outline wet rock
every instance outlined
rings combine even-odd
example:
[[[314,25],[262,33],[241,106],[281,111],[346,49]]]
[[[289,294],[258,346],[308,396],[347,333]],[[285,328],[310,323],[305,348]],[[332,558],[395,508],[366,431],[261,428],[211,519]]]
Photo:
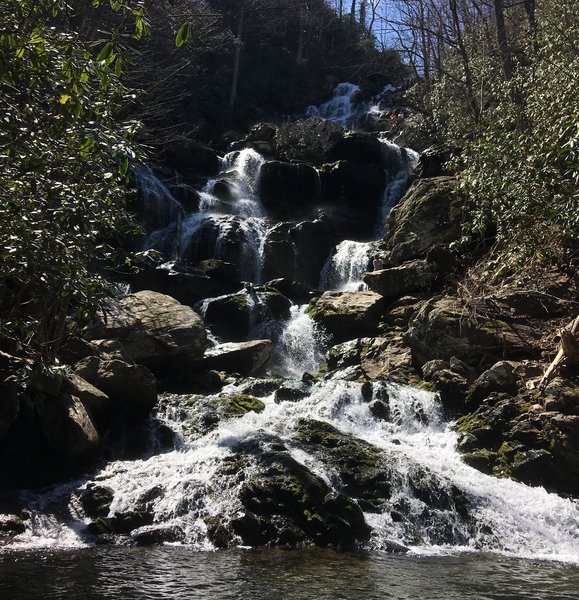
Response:
[[[203,363],[204,369],[223,371],[230,373],[238,373],[244,376],[254,375],[264,367],[271,354],[272,344],[270,340],[254,340],[246,342],[220,344],[207,350]]]
[[[111,488],[93,483],[88,483],[85,488],[80,491],[77,497],[87,517],[94,519],[107,516],[115,494]]]
[[[386,227],[387,234],[385,238],[383,247],[387,252],[387,258],[395,265],[400,265],[405,261],[423,256],[432,246],[454,242],[461,235],[461,201],[454,193],[456,179],[449,177],[439,177],[435,178],[417,180],[400,201],[390,212],[387,218]]]
[[[212,396],[198,395],[179,395],[165,394],[160,397],[159,410],[160,414],[167,412],[175,419],[179,420],[182,424],[184,434],[192,441],[214,430],[222,420],[240,417],[249,412],[260,412],[265,409],[265,405],[260,399],[245,393],[232,393]]]
[[[164,375],[190,369],[201,361],[206,345],[206,336],[203,321],[191,308],[166,295],[151,291],[142,291],[109,302],[106,309],[106,315],[87,329],[85,334],[91,339],[118,339],[135,362],[148,367],[157,374]]]
[[[529,343],[537,338],[537,333],[529,327],[518,323],[508,324],[504,321],[478,315],[476,319],[471,317],[458,298],[448,297],[440,297],[428,300],[411,319],[408,330],[404,338],[411,350],[415,364],[420,365],[434,359],[450,360],[452,356],[460,356],[463,361],[472,365],[478,365],[482,360],[495,360],[506,354],[510,359],[528,355]]]
[[[153,516],[147,512],[137,511],[127,511],[123,513],[116,513],[111,517],[98,517],[86,526],[86,532],[93,535],[109,534],[126,535],[138,528],[153,524]]]
[[[413,292],[426,291],[431,288],[437,277],[437,272],[435,268],[425,260],[414,260],[406,262],[399,266],[366,273],[364,276],[364,281],[371,290],[389,299],[398,298]]]
[[[272,289],[278,292],[296,304],[300,305],[308,302],[312,299],[313,293],[311,289],[307,286],[298,282],[293,281],[289,279],[279,278],[267,282],[264,287],[267,289]]]
[[[7,538],[13,537],[26,531],[26,526],[24,521],[19,516],[8,514],[0,514],[0,544]]]
[[[263,275],[264,279],[281,278],[286,278],[282,280],[294,281],[295,276],[295,248],[290,236],[290,231],[293,226],[292,223],[284,222],[276,225],[267,231],[264,244],[263,267]]]
[[[268,212],[283,217],[294,217],[300,214],[307,214],[319,200],[321,190],[319,175],[315,169],[309,165],[271,161],[263,164],[260,174],[260,187],[259,192],[261,200]]]
[[[243,341],[247,338],[254,323],[253,319],[255,312],[255,302],[248,292],[248,290],[241,290],[240,292],[210,299],[205,306],[204,316],[206,324],[217,337],[224,340],[234,342],[239,342]]]
[[[313,542],[317,545],[347,547],[359,544],[368,538],[370,530],[359,507],[351,500],[344,495],[333,492],[324,481],[295,460],[275,438],[260,436],[242,443],[236,448],[237,452],[250,457],[257,467],[257,472],[242,484],[240,491],[240,500],[247,510],[261,517],[286,517]]]
[[[301,419],[297,424],[295,437],[308,451],[312,452],[339,473],[341,481],[340,491],[348,496],[364,501],[362,507],[373,512],[391,495],[390,471],[385,467],[384,455],[375,447],[348,434],[344,434],[328,423],[309,419]]]
[[[579,496],[579,415],[565,415],[559,412],[545,411],[537,401],[539,397],[537,392],[524,392],[514,397],[497,393],[490,394],[474,412],[457,420],[456,429],[465,435],[459,446],[472,466],[483,469],[498,477],[511,477],[529,485],[539,485],[556,492]]]
[[[325,162],[350,161],[365,164],[374,164],[384,167],[384,157],[383,146],[379,139],[374,135],[362,132],[354,131],[347,131],[342,138],[337,141],[325,154]]]
[[[332,338],[337,343],[361,336],[368,336],[377,332],[379,321],[383,313],[385,302],[383,297],[373,292],[325,292],[317,299],[311,302],[308,308],[308,313]]]
[[[375,164],[361,164],[357,162],[341,160],[334,163],[324,165],[320,172],[323,198],[326,203],[333,206],[338,205],[343,205],[365,210],[379,207],[381,202],[386,180],[385,173],[383,167]],[[370,217],[375,217],[376,213],[371,213]]]
[[[306,382],[294,382],[289,380],[279,387],[274,393],[274,401],[277,403],[288,401],[289,402],[296,402],[310,395],[311,391],[311,385]]]
[[[334,242],[331,224],[326,218],[321,218],[311,221],[302,221],[290,229],[290,238],[295,250],[295,273],[294,280],[313,289],[318,288],[320,273]]]
[[[176,526],[166,526],[164,527],[144,527],[131,534],[131,541],[138,546],[147,546],[158,545],[166,543],[173,543],[185,540],[185,534],[181,528]]]

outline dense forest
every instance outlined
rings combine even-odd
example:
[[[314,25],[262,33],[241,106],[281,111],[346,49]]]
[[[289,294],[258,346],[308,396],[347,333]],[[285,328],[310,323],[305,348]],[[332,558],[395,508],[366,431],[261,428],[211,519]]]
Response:
[[[57,355],[71,313],[82,319],[93,312],[107,286],[96,267],[118,260],[119,240],[133,227],[126,205],[131,193],[130,166],[194,139],[223,147],[224,132],[245,130],[260,120],[278,121],[328,97],[337,82],[348,80],[361,85],[360,97],[370,97],[389,83],[405,91],[406,139],[421,149],[436,143],[448,150],[448,172],[459,173],[464,198],[464,248],[492,250],[474,278],[494,282],[521,270],[553,264],[572,270],[576,259],[578,225],[579,123],[576,100],[579,94],[579,24],[572,1],[384,0],[341,2],[281,0],[154,2],[83,2],[2,0],[0,37],[1,177],[0,234],[1,240],[0,323],[3,350],[53,360]]]

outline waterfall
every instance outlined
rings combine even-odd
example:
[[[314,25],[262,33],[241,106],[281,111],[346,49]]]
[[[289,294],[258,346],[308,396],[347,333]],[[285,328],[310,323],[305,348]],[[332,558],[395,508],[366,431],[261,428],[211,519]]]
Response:
[[[291,456],[337,490],[342,485],[331,464],[309,446],[300,442],[299,428],[304,421],[326,423],[348,438],[369,444],[384,456],[389,469],[394,470],[389,500],[381,507],[365,511],[365,518],[373,530],[367,548],[386,549],[393,541],[408,546],[413,553],[439,554],[476,550],[542,559],[579,562],[578,509],[576,503],[543,490],[485,475],[465,465],[455,450],[456,436],[441,419],[441,410],[436,396],[428,392],[390,384],[373,383],[370,403],[361,384],[337,381],[314,384],[306,397],[298,402],[276,402],[272,396],[263,396],[264,411],[221,421],[217,428],[200,436],[189,427],[199,417],[197,405],[179,404],[177,397],[166,397],[158,416],[179,435],[176,450],[141,460],[112,462],[95,476],[93,483],[104,485],[115,491],[109,514],[140,510],[146,503],[155,523],[178,528],[184,533],[184,542],[199,550],[212,549],[207,537],[207,519],[219,515],[232,517],[244,511],[238,495],[240,483],[232,483],[227,464],[235,464],[237,454],[244,443],[264,435],[271,435],[287,448]],[[77,481],[36,498],[30,493],[31,528],[14,539],[13,548],[52,546],[77,547],[84,543],[78,534],[85,522],[75,508],[75,496],[92,483]],[[450,509],[445,498],[456,497],[457,491],[469,500],[471,514],[468,519],[458,511]],[[387,420],[376,418],[371,409],[373,401],[386,397],[391,417]],[[242,482],[253,475],[256,467],[251,462],[239,463],[245,474],[235,480]],[[433,488],[440,499],[429,506],[422,490]],[[68,495],[70,506],[52,512],[49,507]],[[239,389],[234,386],[223,391],[235,394]],[[403,519],[396,517],[401,509],[407,516]],[[208,403],[217,401],[207,396]]]
[[[368,269],[369,257],[371,247],[370,243],[345,240],[336,246],[335,250],[326,262],[321,274],[320,281],[320,288],[324,290],[349,291],[355,291],[365,289],[365,285],[362,280],[363,276]]]
[[[270,363],[270,370],[289,378],[300,378],[304,372],[316,372],[324,358],[323,349],[326,344],[325,334],[315,323],[307,313],[307,305],[298,306],[294,305],[290,308],[291,314],[289,319],[282,327],[281,333],[276,343]]]
[[[314,106],[309,106],[306,111],[306,116],[315,116],[339,124],[345,128],[349,128],[355,126],[359,115],[354,109],[353,99],[360,90],[359,86],[346,82],[338,84],[334,90],[332,99],[318,107]]]
[[[258,194],[260,170],[265,159],[251,148],[225,155],[219,176],[208,181],[199,196],[199,211],[181,218],[178,227],[176,218],[149,234],[144,245],[146,249],[153,248],[162,252],[170,258],[175,259],[180,255],[194,263],[211,257],[239,264],[242,279],[259,283],[263,266],[263,252],[267,227],[265,216]],[[155,190],[163,184],[157,180]]]
[[[340,125],[348,130],[362,127],[366,125],[373,125],[377,123],[392,110],[392,107],[383,107],[383,97],[398,90],[388,83],[381,92],[368,101],[356,102],[356,97],[360,90],[360,86],[347,82],[341,82],[335,87],[332,99],[318,106],[311,105],[307,108],[305,113],[307,117],[318,117]]]
[[[138,190],[143,200],[143,217],[145,229],[150,231],[172,225],[177,221],[179,215],[182,215],[183,209],[180,203],[175,199],[168,186],[157,177],[150,166],[146,165],[142,165],[134,169],[132,173]]]

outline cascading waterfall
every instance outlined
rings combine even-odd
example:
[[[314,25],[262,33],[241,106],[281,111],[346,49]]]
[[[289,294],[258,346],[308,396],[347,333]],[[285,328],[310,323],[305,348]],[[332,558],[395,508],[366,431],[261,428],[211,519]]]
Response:
[[[111,463],[96,476],[94,482],[115,490],[109,514],[141,509],[146,503],[156,524],[179,528],[184,534],[184,542],[199,550],[212,549],[207,537],[207,520],[217,515],[235,516],[245,511],[238,497],[239,483],[233,485],[224,464],[235,460],[239,447],[258,436],[271,435],[285,445],[291,456],[336,489],[342,485],[332,466],[308,447],[301,444],[296,432],[303,421],[328,423],[344,434],[369,443],[385,456],[386,464],[396,472],[391,480],[390,498],[382,508],[365,512],[365,517],[373,531],[367,547],[378,550],[387,549],[393,542],[406,545],[412,552],[432,554],[475,550],[541,559],[579,562],[578,506],[573,501],[510,481],[487,476],[465,465],[455,451],[456,436],[441,419],[438,401],[432,393],[390,384],[374,384],[370,403],[361,384],[337,381],[314,384],[307,397],[299,402],[275,402],[272,396],[263,397],[265,410],[222,421],[216,429],[200,437],[193,435],[189,427],[196,417],[197,407],[185,408],[166,399],[160,417],[178,433],[177,449],[142,460]],[[30,502],[32,528],[14,539],[14,547],[64,546],[73,547],[84,544],[78,533],[85,522],[76,511],[75,496],[92,482],[76,482]],[[421,484],[435,487],[440,498],[451,497],[459,489],[471,505],[469,518],[443,504],[427,507],[420,489]],[[388,397],[390,420],[376,419],[371,410],[372,402],[381,397]],[[68,509],[52,512],[50,506],[65,497],[70,499]],[[254,475],[256,467],[247,463],[242,481]],[[405,519],[394,518],[402,508],[406,514]]]
[[[368,269],[369,257],[371,246],[369,243],[345,240],[336,246],[335,251],[330,257],[323,268],[320,279],[320,288],[324,290],[349,291],[355,291],[365,289],[365,285],[362,280],[363,276]]]
[[[285,377],[292,378],[300,378],[304,372],[315,372],[323,360],[323,353],[322,349],[325,345],[325,336],[322,330],[318,327],[307,313],[307,305],[298,306],[294,305],[290,308],[291,314],[289,319],[283,326],[272,355],[270,363],[270,369]]]
[[[382,96],[396,91],[396,87],[388,84],[383,88],[382,93],[365,102],[357,102],[356,97],[360,90],[360,86],[347,82],[342,82],[335,87],[332,99],[318,106],[311,105],[306,110],[306,117],[318,117],[340,125],[347,129],[351,129],[374,124],[380,121],[392,109],[382,107]]]
[[[260,475],[255,454],[243,461],[243,446],[253,442],[252,452],[257,452],[260,439],[268,439],[338,493],[348,486],[335,464],[299,433],[303,423],[321,423],[331,428],[334,443],[339,436],[370,449],[378,456],[387,485],[383,497],[360,503],[371,532],[366,548],[384,551],[399,543],[415,554],[442,554],[478,551],[579,563],[579,511],[577,503],[537,488],[488,476],[464,464],[456,450],[457,434],[444,422],[438,397],[426,391],[383,382],[361,383],[333,380],[312,383],[303,373],[317,371],[323,360],[324,335],[307,313],[306,306],[292,306],[290,319],[280,329],[269,366],[270,372],[286,378],[283,384],[299,392],[299,399],[281,400],[267,381],[258,381],[250,393],[263,401],[263,411],[214,417],[214,412],[203,414],[204,407],[213,412],[223,396],[246,393],[242,383],[225,387],[219,395],[198,398],[164,394],[152,425],[171,428],[175,447],[163,453],[151,452],[139,460],[111,462],[95,475],[36,493],[28,492],[23,500],[29,515],[25,532],[13,537],[7,549],[78,548],[95,543],[82,532],[89,522],[78,496],[93,486],[104,486],[113,492],[108,515],[145,511],[152,516],[152,523],[133,530],[131,537],[159,527],[181,531],[179,541],[197,550],[213,550],[207,526],[212,519],[235,519],[247,511],[239,494],[244,482]],[[148,237],[146,245],[177,255],[182,252],[198,257],[229,258],[228,238],[238,234],[244,241],[241,257],[235,257],[247,281],[259,282],[267,223],[257,194],[263,158],[251,149],[226,155],[219,178],[209,180],[199,198],[199,211],[183,218],[179,227],[170,220],[184,209],[150,170],[140,174],[143,193],[152,203],[152,222],[162,226]],[[335,248],[322,273],[320,285],[323,289],[360,290],[373,243],[344,240]],[[388,175],[377,238],[382,235],[383,218],[402,193],[418,155],[382,140]],[[340,84],[332,101],[310,112],[350,125],[356,115],[352,102],[358,86]],[[258,327],[270,327],[259,290],[245,285],[254,337],[274,335]],[[213,298],[199,304],[197,309],[204,316]]]
[[[145,248],[154,248],[173,258],[181,257],[195,261],[211,258],[221,259],[239,264],[241,277],[248,281],[259,282],[263,265],[263,250],[267,226],[264,212],[257,193],[261,166],[265,159],[251,148],[237,152],[232,152],[224,157],[220,175],[208,181],[199,197],[199,211],[183,217],[179,222],[175,220],[164,227],[152,232],[144,243]]]

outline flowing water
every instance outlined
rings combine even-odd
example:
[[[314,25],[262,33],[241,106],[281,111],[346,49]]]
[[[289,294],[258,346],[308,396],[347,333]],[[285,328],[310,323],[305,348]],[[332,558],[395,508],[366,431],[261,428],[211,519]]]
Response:
[[[206,409],[218,405],[220,395],[197,399],[165,394],[151,423],[150,449],[140,459],[110,462],[89,476],[45,490],[22,493],[20,501],[27,509],[26,530],[0,549],[0,598],[311,598],[484,599],[579,599],[579,508],[575,501],[507,480],[492,478],[465,465],[456,451],[457,436],[443,419],[438,398],[429,392],[388,383],[362,384],[338,380],[312,382],[303,373],[316,371],[323,360],[324,334],[307,315],[306,306],[294,306],[286,323],[273,323],[264,311],[262,292],[248,284],[243,292],[252,308],[252,337],[271,337],[277,339],[269,369],[276,380],[256,382],[250,392],[263,402],[263,411],[226,416],[210,427],[201,427]],[[232,520],[246,511],[239,495],[244,482],[259,475],[259,461],[238,461],[249,444],[258,449],[271,443],[316,476],[334,493],[345,489],[345,476],[330,458],[299,436],[304,424],[329,428],[355,447],[371,448],[388,480],[388,492],[375,503],[360,495],[365,520],[372,530],[368,541],[355,553],[306,548],[297,551],[243,549],[216,552],[206,525],[214,518]],[[220,176],[208,182],[199,197],[199,211],[186,215],[167,187],[156,183],[150,171],[141,175],[154,202],[149,221],[155,225],[145,245],[198,258],[230,258],[229,237],[240,236],[245,280],[260,281],[267,221],[257,194],[262,157],[250,149],[226,156]],[[82,491],[103,485],[114,494],[108,516],[145,509],[154,519],[123,538],[128,543],[141,533],[163,528],[181,532],[176,542],[152,548],[95,545],[95,538],[85,534],[88,519],[79,500]],[[334,249],[321,275],[320,288],[347,290],[361,289],[373,243],[344,240]],[[384,141],[389,183],[384,195],[383,217],[402,192],[416,155]],[[354,88],[346,85],[334,99],[345,120],[351,117]],[[155,449],[160,429],[173,431],[173,446],[160,453]],[[275,393],[283,385],[299,393],[299,399],[281,400]],[[227,394],[248,393],[243,380],[222,390]],[[392,556],[387,551],[404,545],[409,554]],[[197,309],[203,314],[212,300],[208,298]],[[179,226],[170,220],[179,214]]]

